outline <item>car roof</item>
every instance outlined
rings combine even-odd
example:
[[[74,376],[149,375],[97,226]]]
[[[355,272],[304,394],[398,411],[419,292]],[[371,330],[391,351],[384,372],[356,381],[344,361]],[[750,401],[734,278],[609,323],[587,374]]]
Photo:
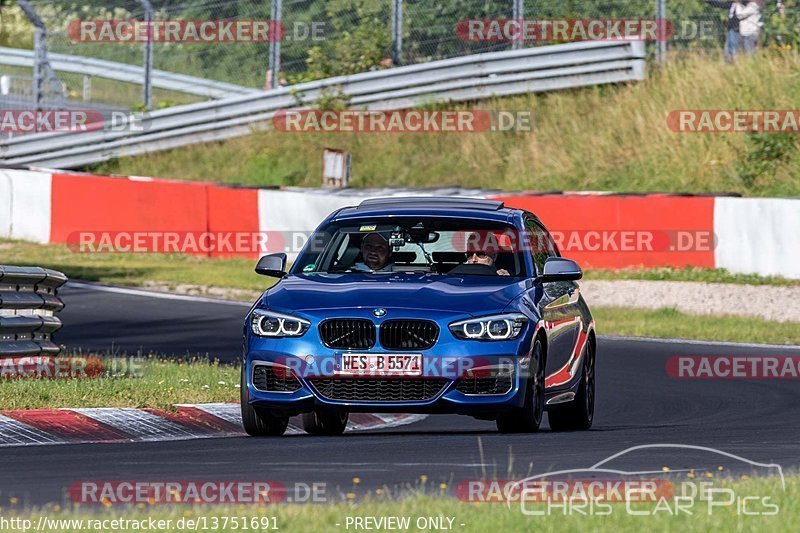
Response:
[[[379,216],[422,216],[449,217],[508,222],[518,210],[507,208],[502,201],[467,197],[385,197],[364,200],[357,206],[345,207],[332,215],[331,220],[336,220],[368,218]]]

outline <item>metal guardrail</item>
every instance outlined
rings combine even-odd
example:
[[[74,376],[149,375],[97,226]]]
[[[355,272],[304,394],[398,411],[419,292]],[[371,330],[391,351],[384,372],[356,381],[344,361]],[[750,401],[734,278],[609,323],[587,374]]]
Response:
[[[61,320],[54,314],[64,308],[64,303],[57,297],[57,290],[68,280],[63,273],[38,267],[0,266],[0,356],[22,356],[57,355],[61,348],[52,341],[52,334],[61,328]]]
[[[54,53],[48,53],[49,63],[55,71],[64,72],[108,79],[139,85],[144,84],[144,69],[139,66],[80,56]],[[216,99],[245,94],[255,94],[263,91],[233,84],[155,69],[152,72],[152,87],[193,95]],[[32,68],[34,64],[34,52],[30,50],[0,47],[0,65]]]
[[[268,128],[270,119],[280,110],[309,108],[319,99],[334,90],[344,93],[352,107],[371,109],[405,109],[436,101],[464,102],[493,97],[641,80],[645,78],[645,48],[643,42],[604,42],[592,41],[475,55],[328,79],[275,89],[261,93],[175,107],[150,113],[143,122],[142,132],[98,130],[78,133],[56,133],[34,134],[0,143],[0,166],[11,167],[40,166],[55,168],[75,168],[119,157],[143,154],[198,143],[224,140]]]

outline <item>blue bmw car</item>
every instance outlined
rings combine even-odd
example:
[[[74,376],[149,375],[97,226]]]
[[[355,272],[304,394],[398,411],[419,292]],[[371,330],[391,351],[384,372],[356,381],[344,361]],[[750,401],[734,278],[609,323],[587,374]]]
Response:
[[[305,431],[312,434],[342,434],[352,412],[456,413],[495,421],[500,432],[536,432],[546,409],[552,430],[584,430],[590,428],[594,417],[596,344],[594,321],[576,283],[583,275],[577,263],[561,257],[548,231],[535,215],[491,200],[460,198],[376,198],[333,212],[313,234],[288,273],[285,253],[262,256],[255,271],[280,280],[260,297],[246,316],[241,384],[241,406],[244,428],[252,436],[283,435],[290,416],[301,415]]]

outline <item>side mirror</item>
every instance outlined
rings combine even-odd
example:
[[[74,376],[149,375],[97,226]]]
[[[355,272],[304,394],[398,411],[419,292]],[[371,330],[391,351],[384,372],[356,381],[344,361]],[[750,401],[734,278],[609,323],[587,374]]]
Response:
[[[572,281],[582,279],[582,271],[576,262],[565,258],[551,257],[546,260],[543,274],[539,276],[538,281],[544,283],[548,282],[567,281]]]
[[[259,274],[273,277],[282,278],[286,276],[285,268],[286,268],[287,255],[284,253],[277,253],[273,254],[262,256],[255,267],[255,272]]]

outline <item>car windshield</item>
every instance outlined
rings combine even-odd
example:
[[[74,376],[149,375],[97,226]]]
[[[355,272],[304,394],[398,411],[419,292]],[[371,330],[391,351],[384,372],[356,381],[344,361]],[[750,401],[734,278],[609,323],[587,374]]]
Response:
[[[314,235],[294,265],[293,274],[385,274],[389,273],[432,274],[460,276],[498,276],[527,277],[524,256],[519,245],[519,232],[511,226],[494,222],[477,220],[438,218],[392,218],[349,220],[331,224]]]

